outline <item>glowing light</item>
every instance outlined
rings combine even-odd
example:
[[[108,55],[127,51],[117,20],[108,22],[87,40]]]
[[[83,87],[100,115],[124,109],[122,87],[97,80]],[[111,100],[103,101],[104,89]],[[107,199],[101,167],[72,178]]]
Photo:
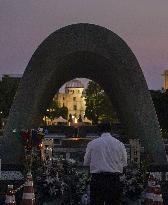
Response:
[[[76,141],[80,139],[78,138],[72,138],[72,140]]]
[[[74,122],[75,123],[77,123],[77,119],[75,117]]]
[[[14,128],[13,133],[16,133],[16,129],[15,130]]]

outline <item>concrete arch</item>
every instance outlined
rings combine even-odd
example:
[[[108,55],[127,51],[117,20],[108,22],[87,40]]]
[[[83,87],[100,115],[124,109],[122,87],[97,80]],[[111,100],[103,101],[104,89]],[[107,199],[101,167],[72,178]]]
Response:
[[[3,150],[1,158],[7,163],[16,163],[22,152],[22,148],[19,141],[12,137],[11,133],[13,129],[29,128],[38,126],[42,114],[46,108],[48,103],[59,88],[67,81],[77,77],[83,77],[91,79],[99,83],[109,96],[117,110],[122,122],[126,127],[129,135],[139,137],[144,145],[146,150],[150,155],[153,162],[162,164],[166,162],[166,157],[163,143],[162,143],[158,121],[156,115],[150,95],[148,91],[147,85],[140,67],[133,53],[126,43],[117,35],[106,28],[95,25],[82,23],[68,26],[60,29],[53,33],[47,38],[42,43],[36,50],[27,66],[10,112],[9,119],[6,126],[3,146]],[[10,154],[6,155],[4,150],[10,150]]]

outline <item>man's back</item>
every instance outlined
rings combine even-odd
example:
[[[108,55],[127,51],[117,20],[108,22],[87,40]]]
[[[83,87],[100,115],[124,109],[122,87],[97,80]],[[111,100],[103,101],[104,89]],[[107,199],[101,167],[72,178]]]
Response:
[[[116,173],[122,173],[123,171],[123,167],[127,165],[127,156],[125,148],[123,144],[118,140],[111,136],[111,134],[107,132],[108,133],[103,133],[100,137],[92,141],[88,144],[84,160],[84,165],[90,165],[90,172],[93,173],[107,172]]]
[[[119,174],[123,172],[123,167],[127,165],[127,155],[126,150],[123,144],[118,140],[111,136],[110,132],[111,130],[111,126],[110,122],[106,122],[98,124],[99,132],[102,133],[100,137],[90,142],[87,146],[85,155],[84,160],[84,165],[90,166],[91,179],[90,186],[90,205],[102,205],[106,204],[110,205],[112,204],[119,205],[120,203],[121,194],[120,184],[121,186]]]

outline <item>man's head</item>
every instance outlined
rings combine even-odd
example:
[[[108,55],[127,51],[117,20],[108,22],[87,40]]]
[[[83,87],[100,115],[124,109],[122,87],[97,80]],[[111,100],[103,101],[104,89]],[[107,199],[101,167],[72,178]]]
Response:
[[[108,121],[104,122],[103,122],[98,125],[98,128],[99,132],[103,133],[104,132],[111,132],[111,123]]]

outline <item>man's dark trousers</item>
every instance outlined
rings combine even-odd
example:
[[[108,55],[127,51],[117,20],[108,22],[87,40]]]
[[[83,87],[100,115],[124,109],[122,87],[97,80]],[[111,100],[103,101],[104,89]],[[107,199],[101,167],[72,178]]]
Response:
[[[120,205],[120,197],[121,193],[120,184],[119,174],[115,173],[111,173],[103,172],[104,173],[100,173],[92,174],[91,182],[90,187],[90,201],[91,199],[90,205],[104,205],[104,201],[105,203],[105,205]]]

